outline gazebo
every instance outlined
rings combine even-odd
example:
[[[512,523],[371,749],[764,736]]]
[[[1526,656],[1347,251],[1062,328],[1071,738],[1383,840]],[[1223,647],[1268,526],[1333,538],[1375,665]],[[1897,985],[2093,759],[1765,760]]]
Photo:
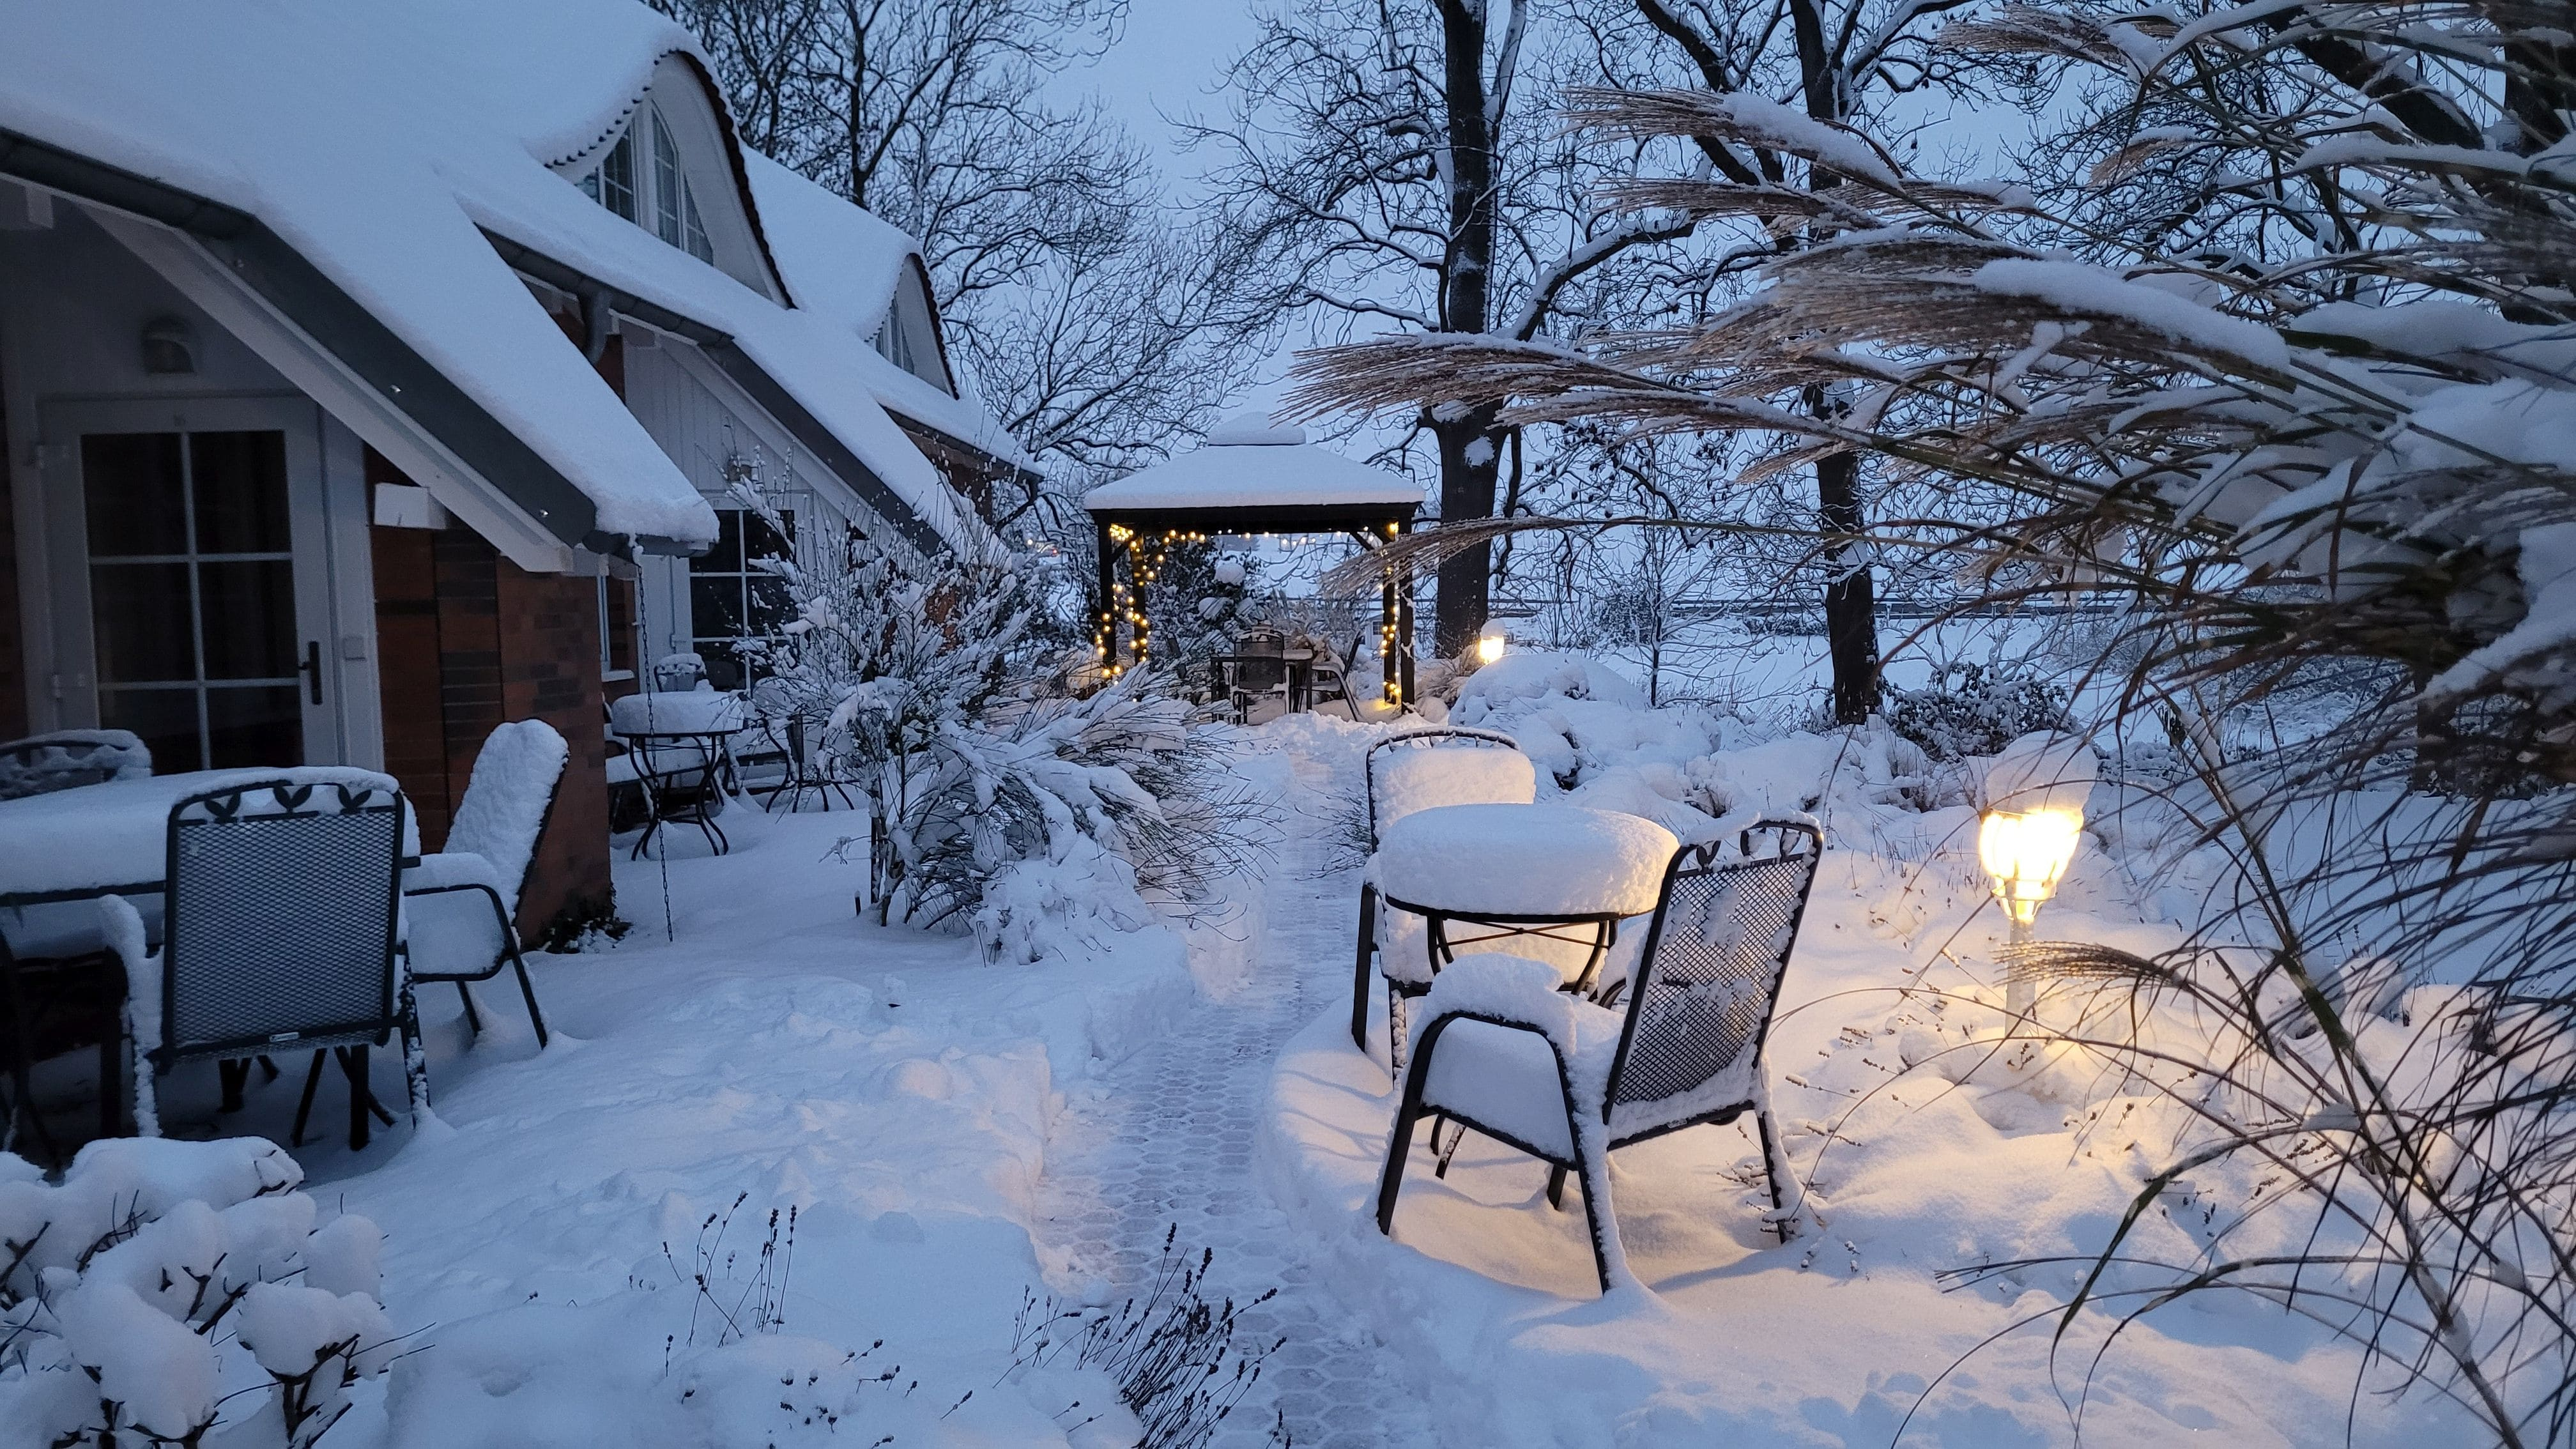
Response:
[[[1150,580],[1172,542],[1223,534],[1349,533],[1371,549],[1411,531],[1422,493],[1412,481],[1307,443],[1303,428],[1274,426],[1255,413],[1226,421],[1210,432],[1206,446],[1090,491],[1083,501],[1097,528],[1099,610],[1094,641],[1101,662],[1112,674],[1145,656],[1147,641],[1138,585]],[[1386,700],[1401,705],[1413,697],[1412,607],[1408,577],[1393,570],[1382,583],[1380,640]],[[1122,625],[1127,627],[1125,663],[1120,662]]]

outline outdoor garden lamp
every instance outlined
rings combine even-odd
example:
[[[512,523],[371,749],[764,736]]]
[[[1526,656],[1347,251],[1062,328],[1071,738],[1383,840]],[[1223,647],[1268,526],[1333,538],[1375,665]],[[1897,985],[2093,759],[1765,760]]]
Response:
[[[1481,665],[1490,665],[1499,660],[1505,652],[1506,642],[1504,635],[1498,631],[1487,631],[1479,636],[1475,648],[1477,661]]]
[[[2084,823],[2081,811],[2067,808],[2040,808],[2023,811],[1988,810],[1982,817],[1978,843],[1980,861],[2011,921],[2014,941],[2026,940],[2040,906],[2050,898],[2071,864]]]

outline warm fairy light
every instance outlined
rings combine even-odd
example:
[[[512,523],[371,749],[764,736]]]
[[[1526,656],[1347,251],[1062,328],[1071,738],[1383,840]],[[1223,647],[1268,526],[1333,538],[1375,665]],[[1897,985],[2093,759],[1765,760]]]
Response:
[[[2024,930],[2034,923],[2039,907],[2051,897],[2070,866],[2082,832],[2083,816],[2077,809],[2043,808],[2020,812],[1988,811],[1982,819],[1978,842],[1980,861],[2013,924]]]

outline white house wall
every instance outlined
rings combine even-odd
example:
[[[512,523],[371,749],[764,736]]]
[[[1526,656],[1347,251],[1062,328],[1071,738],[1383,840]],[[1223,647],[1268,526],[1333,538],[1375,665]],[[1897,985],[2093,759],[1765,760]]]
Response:
[[[624,359],[627,403],[647,431],[715,507],[737,507],[726,472],[728,461],[738,458],[756,467],[769,493],[804,493],[798,506],[833,513],[843,522],[854,518],[874,535],[885,532],[850,493],[763,411],[737,396],[715,368],[694,355],[694,348],[682,340],[654,336],[628,323]],[[639,589],[648,662],[690,648],[689,566],[686,559],[648,558],[640,561]],[[637,346],[638,338],[651,338],[653,346]]]
[[[70,685],[91,661],[60,658],[62,581],[49,542],[82,520],[50,517],[46,465],[76,440],[41,437],[44,415],[51,405],[132,404],[142,416],[154,405],[225,399],[288,399],[309,407],[320,464],[331,637],[323,651],[327,697],[337,701],[334,739],[307,739],[309,759],[374,767],[382,761],[367,502],[359,441],[260,357],[70,202],[56,198],[49,227],[0,231],[0,404],[8,424],[5,453],[15,525],[29,725],[37,730],[88,725],[89,695]],[[143,371],[140,340],[145,324],[165,316],[183,319],[194,333],[195,372],[157,376]]]

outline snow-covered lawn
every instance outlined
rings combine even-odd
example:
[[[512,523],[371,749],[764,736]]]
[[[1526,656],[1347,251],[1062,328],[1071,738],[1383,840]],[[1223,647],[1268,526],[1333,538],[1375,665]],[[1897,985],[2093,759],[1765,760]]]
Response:
[[[446,987],[426,998],[437,1118],[349,1155],[330,1087],[301,1160],[323,1219],[362,1214],[384,1231],[382,1298],[404,1349],[328,1446],[819,1444],[1097,1444],[1117,1441],[1099,1373],[1011,1371],[1028,1294],[1103,1303],[1134,1284],[1172,1222],[1183,1250],[1218,1245],[1222,1292],[1287,1286],[1252,1324],[1289,1341],[1218,1444],[1260,1444],[1277,1409],[1300,1445],[1887,1445],[2030,1446],[2092,1444],[2436,1443],[2441,1427],[2420,1402],[2352,1404],[2353,1351],[2255,1301],[2200,1297],[2131,1329],[2097,1362],[2107,1320],[2091,1314],[2052,1349],[2053,1312],[2081,1271],[2070,1264],[1959,1288],[1944,1271],[2097,1248],[2167,1144],[2152,1110],[2035,1051],[1950,1050],[1998,1027],[1991,957],[2001,929],[1974,876],[1967,807],[1928,809],[1885,738],[1745,738],[1735,725],[1626,703],[1615,680],[1542,661],[1497,670],[1458,718],[1515,731],[1538,766],[1540,796],[1637,811],[1700,839],[1768,810],[1813,810],[1832,835],[1768,1057],[1799,1196],[1799,1236],[1782,1246],[1763,1229],[1757,1149],[1741,1127],[1700,1127],[1617,1155],[1617,1222],[1644,1290],[1596,1296],[1579,1207],[1548,1208],[1541,1165],[1472,1137],[1443,1181],[1419,1138],[1390,1242],[1371,1218],[1393,1098],[1387,1073],[1345,1034],[1356,870],[1347,845],[1365,747],[1388,728],[1298,717],[1244,733],[1238,776],[1279,794],[1292,839],[1222,921],[1100,937],[1071,959],[988,967],[969,939],[867,925],[851,901],[864,871],[834,853],[860,816],[728,814],[732,855],[677,836],[669,862],[620,862],[620,903],[636,930],[612,951],[540,960],[536,980],[557,1039],[540,1053],[509,991],[485,992],[486,1034],[470,1042]],[[2045,919],[2045,933],[2153,951],[2173,929],[2143,919],[2117,863],[2092,843]],[[175,1131],[283,1135],[301,1073],[292,1070],[222,1122],[173,1093]],[[2177,1241],[2245,1184],[2214,1176],[2170,1195],[2155,1230]]]

